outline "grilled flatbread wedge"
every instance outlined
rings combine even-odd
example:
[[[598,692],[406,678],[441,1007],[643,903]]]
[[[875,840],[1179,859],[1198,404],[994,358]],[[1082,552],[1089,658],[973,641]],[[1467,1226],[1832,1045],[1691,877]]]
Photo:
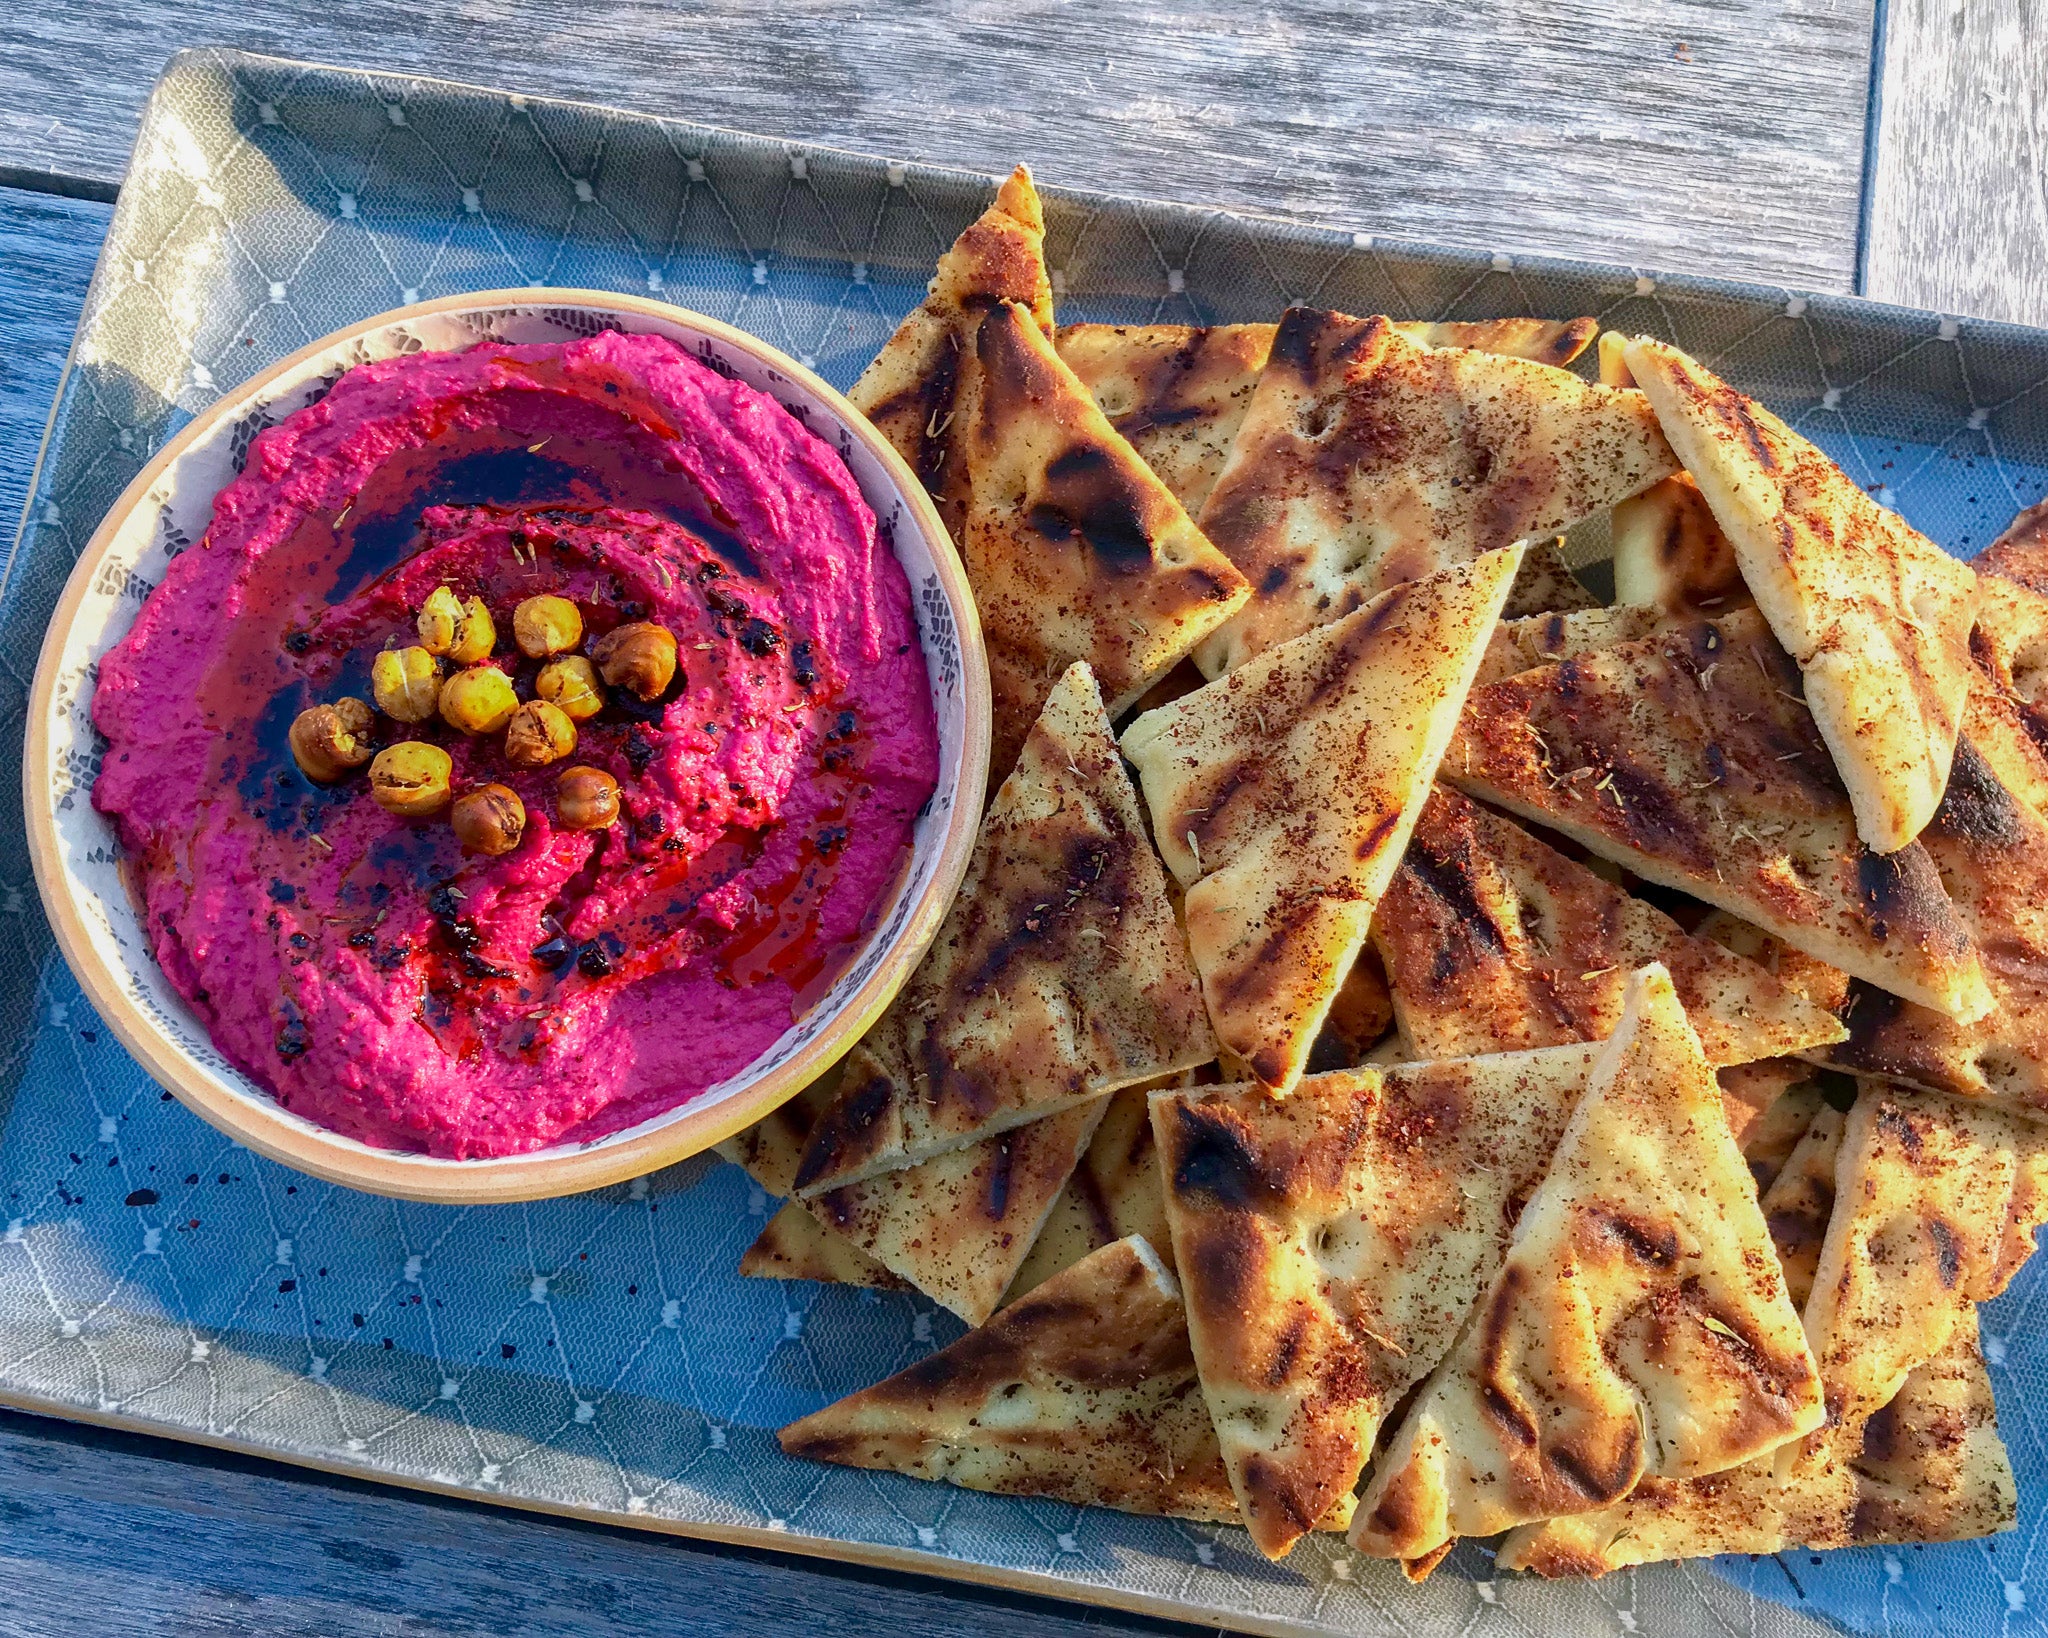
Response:
[[[1222,469],[1271,348],[1276,326],[1270,322],[1213,326],[1077,324],[1059,328],[1056,347],[1116,427],[1193,516],[1198,514]],[[1569,364],[1589,343],[1598,321],[1586,318],[1563,321],[1511,318],[1487,321],[1394,324],[1397,331],[1419,346],[1467,348],[1536,360],[1558,366]]]
[[[2016,1488],[2008,1454],[1998,1433],[1991,1384],[1978,1349],[1976,1318],[1971,1310],[1940,1354],[1909,1374],[1897,1397],[1865,1423],[1858,1438],[1834,1437],[1829,1462],[1781,1483],[1768,1456],[1730,1471],[1693,1479],[1646,1478],[1617,1506],[1513,1530],[1497,1553],[1496,1567],[1553,1576],[1597,1576],[1638,1564],[1732,1553],[1770,1554],[1796,1547],[1818,1548],[1974,1539],[2012,1528],[2016,1520]]]
[[[1976,624],[1972,634],[1973,654],[2000,690],[2031,704],[2048,697],[2048,596],[1994,574],[1980,579]]]
[[[987,814],[963,886],[929,954],[866,1041],[877,1072],[846,1078],[809,1135],[793,1182],[806,1197],[944,1154],[1111,1091],[1210,1062],[1217,1052],[1160,867],[1088,668],[1076,665],[1062,678]]]
[[[1054,681],[1069,664],[1084,660],[1093,667],[1112,716],[1119,716],[1247,600],[1248,585],[1097,407],[1025,308],[1006,302],[989,311],[975,335],[974,365],[964,384],[955,439],[967,476],[968,506],[958,535],[986,639],[993,692],[992,769],[1006,773]]]
[[[1849,975],[1725,910],[1713,910],[1694,929],[1696,936],[1717,942],[1745,958],[1765,966],[1788,988],[1837,1015],[1845,1008],[1852,981]]]
[[[1076,1144],[1085,1144],[1091,1157],[1112,1100],[1098,1099],[922,1162],[834,1190],[808,1202],[790,1200],[768,1223],[738,1264],[743,1277],[811,1280],[880,1289],[916,1285],[971,1322],[987,1317],[1001,1296],[1017,1296],[1119,1234],[1075,1235],[1075,1227],[1097,1223],[1097,1215],[1075,1222],[1074,1185],[1081,1182],[1089,1204],[1103,1202],[1106,1178],[1121,1186],[1117,1216],[1132,1218],[1131,1233],[1149,1227],[1166,1240],[1159,1184],[1150,1167],[1150,1140],[1143,1086],[1113,1096],[1127,1102],[1123,1126],[1128,1137],[1133,1115],[1142,1128],[1146,1175],[1141,1179],[1117,1173],[1110,1157],[1099,1158],[1091,1169],[1076,1164]],[[844,1069],[856,1078],[885,1075],[867,1047],[856,1047]],[[1028,1253],[1038,1264],[1035,1272],[1024,1267]],[[1148,1185],[1152,1210],[1141,1209]]]
[[[1748,603],[1750,598],[1736,562],[1734,550],[1691,475],[1680,471],[1615,506],[1612,520],[1613,568],[1616,604],[1654,608],[1675,615],[1709,614]]]
[[[1512,621],[1540,615],[1601,608],[1600,599],[1572,572],[1560,538],[1527,543],[1522,564],[1503,610],[1503,619]]]
[[[1669,917],[1452,790],[1439,786],[1428,799],[1401,865],[1374,915],[1371,936],[1384,964],[1401,1030],[1424,1060],[1607,1039],[1619,1021],[1631,971],[1654,960],[1666,964],[1710,1062],[1719,1065],[1794,1054],[1839,1040],[1846,1034],[1833,1015],[1789,991],[1762,967],[1689,935]]]
[[[1387,1036],[1394,1023],[1392,999],[1379,958],[1369,945],[1361,952],[1336,995],[1310,1053],[1308,1073],[1319,1073],[1358,1066]]]
[[[716,1154],[742,1167],[769,1195],[786,1196],[792,1193],[804,1149],[820,1116],[831,1106],[844,1080],[844,1064],[838,1065],[754,1124],[715,1145]]]
[[[1202,528],[1253,584],[1254,600],[1195,652],[1205,675],[1219,676],[1264,650],[1352,612],[1386,589],[1531,536],[1551,535],[1664,477],[1677,466],[1642,396],[1599,387],[1551,366],[1469,350],[1421,348],[1401,337],[1389,321],[1295,308],[1285,315],[1230,457],[1199,517]]]
[[[1195,1377],[1179,1290],[1146,1242],[1132,1237],[1101,1249],[1007,1307],[984,1326],[906,1370],[793,1423],[777,1436],[790,1456],[953,1482],[971,1489],[1214,1522],[1234,1522],[1237,1512]]]
[[[1972,565],[1979,573],[1998,576],[2043,596],[2048,596],[2048,499],[2021,511],[2003,533],[1972,561]]]
[[[1820,1087],[1812,1079],[1802,1079],[1785,1086],[1781,1092],[1762,1102],[1761,1109],[1736,1136],[1760,1197],[1767,1194],[1826,1101]],[[1730,1095],[1728,1083],[1733,1075],[1759,1066],[1742,1066],[1737,1070],[1722,1070],[1717,1077],[1723,1088],[1723,1107],[1726,1114]]]
[[[1266,1086],[1283,1092],[1299,1078],[1328,1010],[1365,941],[1372,911],[1403,851],[1519,560],[1512,548],[1391,590],[1345,619],[1265,653],[1232,675],[1136,720],[1121,745],[1139,771],[1160,852],[1184,888],[1187,937],[1219,1043]]]
[[[1171,1267],[1170,1239],[1145,1087],[1131,1087],[1111,1095],[1087,1150],[1061,1192],[1013,1280],[1005,1301],[1013,1301],[1102,1247],[1135,1234],[1146,1240]]]
[[[974,1325],[995,1312],[1107,1111],[1108,1098],[1099,1097],[923,1161],[832,1189],[802,1202],[833,1237],[869,1257]],[[860,1092],[864,1076],[894,1085],[858,1047],[849,1066],[849,1090]]]
[[[1177,1262],[1184,1274],[1195,1358],[1229,1473],[1254,1542],[1271,1558],[1282,1555],[1355,1484],[1383,1418],[1450,1348],[1468,1310],[1500,1264],[1518,1203],[1535,1186],[1585,1084],[1597,1049],[1581,1044],[1546,1051],[1312,1076],[1278,1102],[1255,1086],[1155,1094],[1152,1103]]]
[[[1916,844],[1882,855],[1859,840],[1847,792],[1798,692],[1799,676],[1756,610],[1739,610],[1476,689],[1443,766],[1444,777],[1471,794],[1554,829],[1644,878],[1729,910],[1825,962],[1966,1022],[1987,1012],[1992,1000],[1975,950],[1925,850]]]
[[[1847,787],[1862,840],[1879,853],[1891,853],[1916,838],[1942,800],[1970,676],[1969,639],[1976,601],[1975,574],[1871,498],[1811,443],[1676,348],[1639,338],[1625,350],[1629,369],[1654,406],[1666,435],[1697,482],[1732,545],[1746,585],[1804,675],[1806,700]]]
[[[1974,669],[1965,711],[1964,734],[1990,762],[2009,791],[2048,817],[2048,597],[1995,574],[1980,574],[1977,619],[1971,642]]]
[[[1785,1277],[1788,1292],[1795,1306],[1803,1309],[1810,1297],[1820,1255],[1836,1201],[1836,1176],[1845,1125],[1845,1112],[1823,1103],[1759,1202]]]
[[[768,1222],[740,1261],[738,1272],[747,1277],[811,1280],[875,1288],[899,1287],[903,1281],[855,1246],[826,1227],[799,1202],[788,1201]],[[846,1067],[843,1062],[753,1125],[715,1145],[715,1152],[745,1169],[768,1195],[790,1195],[805,1145],[819,1116],[829,1107],[842,1083]]]
[[[1481,688],[1533,669],[1654,635],[1674,624],[1671,618],[1651,607],[1620,605],[1544,614],[1518,619],[1503,619],[1496,628],[1474,685]]]
[[[1830,1547],[1898,1540],[1946,1540],[1996,1533],[2013,1522],[2015,1495],[2009,1462],[1997,1433],[1990,1384],[1978,1351],[1975,1308],[1965,1303],[1945,1344],[1907,1374],[1897,1395],[1857,1425],[1837,1419],[1813,1435],[1794,1471],[1781,1478],[1776,1459],[1768,1455],[1731,1472],[1690,1480],[1646,1480],[1616,1507],[1512,1531],[1499,1556],[1501,1566],[1554,1575],[1598,1575],[1631,1564],[1736,1551],[1766,1553],[1794,1546]],[[1834,1108],[1821,1109],[1761,1202],[1793,1298],[1808,1302],[1833,1207],[1846,1118]],[[1894,1205],[1898,1191],[1886,1183],[1879,1211]],[[1823,1377],[1830,1405],[1841,1404],[1836,1384]]]
[[[1607,1506],[1629,1493],[1644,1474],[1683,1478],[1736,1466],[1813,1429],[1825,1416],[1818,1374],[1782,1279],[1745,1165],[1720,1115],[1718,1088],[1666,973],[1654,965],[1634,975],[1622,1021],[1602,1050],[1545,1177],[1523,1212],[1505,1261],[1447,1360],[1428,1381],[1389,1442],[1358,1508],[1351,1541],[1362,1553],[1411,1561],[1431,1559],[1452,1539]]]
[[[1543,320],[1526,316],[1470,321],[1393,321],[1395,331],[1414,345],[1434,349],[1462,349],[1527,360],[1561,368],[1574,362],[1592,343],[1598,331],[1598,319],[1584,316],[1568,320]]]
[[[1841,1013],[1849,1037],[1823,1055],[1831,1065],[1960,1096],[1988,1099],[2039,1120],[2048,1120],[2048,820],[2013,795],[1967,738],[1958,741],[1946,795],[1919,842],[1934,861],[1962,923],[1978,946],[1994,1005],[1986,1015],[1967,1026],[1859,980],[1853,981]]]
[[[738,1272],[744,1277],[815,1281],[876,1289],[898,1289],[909,1283],[819,1220],[803,1202],[788,1201],[777,1211],[739,1261]]]
[[[1038,327],[1049,334],[1053,325],[1052,292],[1042,250],[1045,230],[1041,205],[1028,169],[1020,165],[999,189],[995,200],[940,259],[924,302],[908,316],[848,392],[848,398],[889,439],[933,496],[949,531],[958,539],[964,510],[964,475],[951,455],[956,427],[960,378],[971,354],[974,333],[986,311],[1003,300],[1024,303]]]
[[[1275,328],[1270,322],[1211,326],[1074,324],[1059,327],[1056,348],[1114,426],[1192,516],[1198,515],[1224,464],[1269,353]]]
[[[1733,1137],[1749,1159],[1751,1140],[1757,1136],[1769,1114],[1794,1086],[1813,1077],[1813,1067],[1797,1059],[1774,1058],[1721,1067],[1716,1077],[1721,1089],[1723,1113]],[[1777,1156],[1780,1164],[1789,1152],[1789,1146]]]
[[[1827,1387],[1829,1427],[1854,1431],[1899,1392],[1908,1373],[1939,1354],[1973,1305],[2001,1294],[2034,1249],[2034,1231],[2048,1219],[2048,1129],[1980,1104],[1866,1084],[1845,1120],[1836,1172],[1837,1203],[1820,1252],[1804,1323]],[[1827,1439],[1816,1437],[1778,1453],[1777,1472],[1788,1478],[1827,1459]]]

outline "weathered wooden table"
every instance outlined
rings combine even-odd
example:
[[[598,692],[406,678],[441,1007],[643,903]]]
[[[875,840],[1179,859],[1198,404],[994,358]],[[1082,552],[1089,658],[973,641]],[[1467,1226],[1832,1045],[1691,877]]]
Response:
[[[1125,6],[1054,0],[790,0],[769,10],[738,0],[616,0],[588,13],[538,0],[477,0],[436,9],[384,0],[324,7],[301,0],[16,0],[0,21],[0,510],[10,534],[144,95],[171,50],[205,42],[527,89],[992,171],[1026,157],[1047,181],[1277,213],[1435,240],[1542,250],[1864,294],[1940,310],[2048,324],[2048,0],[1649,0],[1628,8],[1587,0],[1362,0],[1340,8],[1283,0],[1258,10],[1215,0]],[[630,1634],[978,1633],[995,1624],[1035,1634],[1185,1630],[1017,1597],[523,1517],[0,1412],[0,1635],[131,1632]]]

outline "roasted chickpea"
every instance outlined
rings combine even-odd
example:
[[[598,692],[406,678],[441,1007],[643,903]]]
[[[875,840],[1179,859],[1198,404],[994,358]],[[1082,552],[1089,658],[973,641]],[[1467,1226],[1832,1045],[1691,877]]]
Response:
[[[334,703],[312,706],[295,717],[287,737],[295,762],[306,776],[320,783],[334,783],[371,759],[368,737],[374,721],[368,707],[359,700],[347,696]]]
[[[507,760],[520,767],[539,767],[559,760],[572,752],[577,744],[577,732],[574,722],[561,710],[549,702],[536,700],[520,705],[506,726],[504,749]]]
[[[558,707],[574,720],[586,720],[601,711],[605,702],[603,691],[595,670],[588,659],[578,655],[566,655],[552,660],[540,670],[534,686],[539,697]]]
[[[616,779],[607,771],[586,765],[577,765],[566,770],[558,777],[556,789],[556,812],[559,823],[565,828],[573,830],[595,830],[607,828],[619,818],[620,792]]]
[[[515,609],[513,619],[514,639],[521,652],[532,658],[541,658],[573,649],[581,639],[583,628],[582,618],[575,603],[560,596],[542,595],[525,599]]]
[[[526,821],[525,809],[519,796],[507,786],[493,783],[466,792],[454,802],[450,817],[453,830],[466,850],[492,856],[508,853],[520,845]]]
[[[490,734],[505,726],[520,706],[510,678],[493,666],[475,666],[458,671],[442,685],[438,703],[441,716],[451,726],[468,735]]]
[[[441,685],[441,662],[422,646],[379,652],[372,664],[373,693],[378,708],[397,721],[414,724],[429,720],[436,712]]]
[[[452,760],[446,751],[425,742],[405,741],[380,751],[371,765],[369,778],[372,796],[386,810],[404,817],[424,818],[439,813],[449,802],[451,792]]]
[[[472,665],[490,656],[496,644],[495,622],[480,598],[472,596],[465,603],[446,585],[429,594],[416,620],[422,646],[435,655],[444,657],[457,665]]]
[[[658,624],[642,621],[620,626],[597,641],[591,648],[591,657],[607,685],[626,689],[644,701],[658,699],[666,690],[674,677],[677,661],[677,641],[673,634]]]

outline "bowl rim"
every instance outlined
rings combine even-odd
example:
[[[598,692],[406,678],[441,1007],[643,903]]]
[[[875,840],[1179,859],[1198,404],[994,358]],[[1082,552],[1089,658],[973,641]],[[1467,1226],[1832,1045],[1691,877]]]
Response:
[[[152,1078],[208,1123],[258,1153],[316,1178],[380,1195],[435,1204],[482,1204],[551,1198],[623,1182],[690,1158],[765,1116],[825,1073],[880,1017],[934,940],[965,875],[979,831],[990,753],[990,679],[977,609],[960,556],[930,496],[900,453],[844,395],[776,347],[726,322],[648,297],[573,287],[535,286],[459,294],[387,310],[331,332],[279,359],[201,411],[141,468],[102,519],[72,568],[45,632],[29,697],[22,777],[29,849],[37,890],[63,956],[100,1017]],[[374,1147],[287,1115],[276,1103],[229,1087],[195,1065],[132,1004],[90,940],[58,842],[54,812],[46,799],[52,780],[49,716],[63,650],[89,587],[121,526],[167,470],[200,440],[282,377],[324,351],[386,327],[437,313],[556,306],[628,314],[679,325],[754,359],[818,400],[884,468],[926,545],[958,633],[967,734],[960,779],[942,837],[938,864],[895,939],[834,1021],[753,1085],[709,1108],[684,1111],[655,1130],[597,1147],[557,1146],[512,1156],[457,1160]]]

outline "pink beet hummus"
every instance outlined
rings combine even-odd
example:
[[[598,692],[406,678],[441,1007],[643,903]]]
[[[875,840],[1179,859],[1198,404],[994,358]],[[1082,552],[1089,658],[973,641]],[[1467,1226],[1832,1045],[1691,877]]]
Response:
[[[323,399],[258,437],[200,544],[181,553],[99,675],[93,718],[108,742],[93,801],[116,822],[157,960],[226,1056],[296,1113],[372,1144],[458,1158],[505,1155],[621,1129],[686,1100],[756,1059],[842,973],[907,859],[913,821],[937,782],[938,740],[905,576],[840,457],[771,399],[700,364],[664,338],[607,333],[579,342],[419,354],[351,369]],[[398,818],[372,801],[362,776],[316,785],[296,767],[286,735],[299,711],[346,696],[371,699],[370,662],[382,648],[415,643],[414,612],[439,585],[485,600],[500,633],[494,663],[530,698],[537,666],[512,644],[512,608],[541,592],[573,599],[592,638],[623,622],[654,620],[678,638],[679,671],[665,695],[645,705],[619,690],[581,729],[573,759],[616,776],[623,812],[610,830],[572,831],[552,822],[555,768],[514,769],[495,737],[377,719],[377,740],[429,739],[454,757],[453,790],[496,781],[517,791],[529,817],[519,846],[496,858],[464,853],[447,820]]]

